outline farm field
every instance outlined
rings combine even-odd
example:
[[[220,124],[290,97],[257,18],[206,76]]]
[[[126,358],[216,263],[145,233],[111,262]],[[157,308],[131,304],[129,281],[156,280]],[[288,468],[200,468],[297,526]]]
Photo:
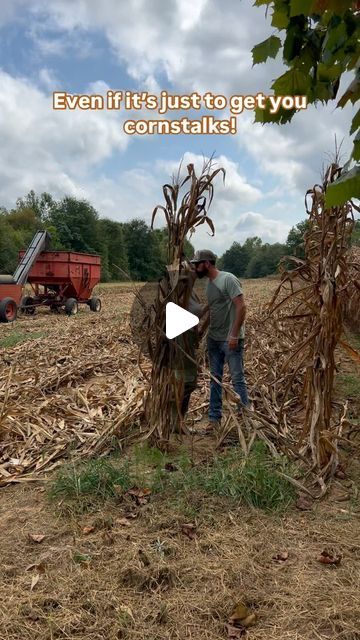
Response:
[[[226,447],[215,474],[211,470],[216,444],[211,436],[174,439],[166,457],[142,444],[123,449],[119,440],[123,429],[132,434],[124,415],[133,411],[133,433],[138,429],[136,418],[145,382],[138,366],[138,351],[129,328],[129,316],[134,296],[130,285],[99,285],[95,293],[101,297],[104,307],[99,315],[84,308],[72,318],[42,310],[34,317],[23,316],[13,325],[0,325],[0,541],[2,552],[0,591],[0,638],[30,640],[74,639],[207,640],[231,638],[307,640],[324,639],[360,640],[360,553],[359,440],[343,443],[344,472],[322,502],[297,502],[288,492],[289,504],[276,511],[258,509],[235,492],[223,496],[223,479],[240,450]],[[74,474],[55,479],[65,460],[74,465],[103,457],[118,473],[109,491],[82,493],[82,485],[73,483]],[[355,428],[359,426],[360,372],[341,351],[337,356],[336,397],[349,403],[348,414]],[[278,283],[277,279],[244,280],[249,326],[255,325],[259,307],[269,300]],[[207,380],[202,375],[191,406],[194,420],[206,414]],[[244,602],[255,623],[244,630],[228,622],[238,601]],[[107,469],[100,464],[91,470],[93,486],[102,479]],[[248,350],[245,367],[251,381],[253,350]],[[359,348],[359,335],[351,334],[348,341]],[[336,563],[323,563],[326,557],[336,559]],[[141,363],[145,375],[150,365]]]

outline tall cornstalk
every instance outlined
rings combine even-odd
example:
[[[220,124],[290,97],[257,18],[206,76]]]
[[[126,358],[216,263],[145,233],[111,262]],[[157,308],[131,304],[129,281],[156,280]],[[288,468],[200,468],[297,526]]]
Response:
[[[165,337],[165,327],[166,305],[170,301],[185,307],[188,296],[186,281],[181,278],[183,274],[184,245],[186,237],[192,234],[199,225],[206,224],[214,235],[214,224],[207,214],[214,194],[213,180],[220,171],[225,178],[224,168],[213,169],[213,161],[204,162],[201,174],[197,176],[193,164],[187,165],[187,176],[180,180],[180,170],[171,183],[163,185],[164,205],[155,206],[152,217],[152,227],[159,211],[164,214],[168,231],[167,270],[158,288],[148,331],[148,348],[152,358],[152,366],[149,389],[145,403],[145,413],[149,436],[161,447],[166,447],[172,428],[172,410],[174,399],[179,408],[182,382],[176,379],[174,371],[177,344]],[[186,186],[188,190],[182,195]]]
[[[286,322],[296,341],[283,367],[283,373],[292,371],[291,381],[300,370],[304,372],[302,396],[304,407],[304,425],[300,440],[302,445],[301,452],[311,454],[313,468],[323,491],[325,491],[325,480],[333,475],[338,464],[338,443],[344,420],[334,414],[333,394],[335,366],[335,350],[342,338],[345,304],[351,282],[349,275],[349,254],[350,237],[354,222],[352,202],[348,202],[343,205],[326,209],[325,204],[326,189],[341,173],[340,167],[334,162],[326,172],[322,185],[316,185],[306,193],[305,204],[309,219],[308,229],[304,235],[305,259],[285,258],[282,265],[282,280],[270,305],[273,313],[277,312],[280,325]],[[285,310],[286,315],[282,316],[280,310]],[[289,260],[294,268],[289,270]]]

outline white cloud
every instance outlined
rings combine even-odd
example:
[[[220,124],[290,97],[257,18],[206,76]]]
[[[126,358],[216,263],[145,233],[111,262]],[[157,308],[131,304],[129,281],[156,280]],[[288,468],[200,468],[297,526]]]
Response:
[[[296,190],[303,193],[316,182],[320,181],[323,165],[328,163],[330,158],[334,155],[336,138],[338,145],[343,140],[342,152],[345,159],[351,152],[351,142],[348,137],[348,131],[354,109],[348,108],[343,111],[334,109],[334,105],[322,106],[317,108],[311,104],[306,111],[296,114],[291,124],[281,126],[254,124],[252,116],[245,114],[239,115],[237,123],[239,149],[245,148],[257,164],[262,173],[273,175],[281,180],[275,188],[278,195]]]
[[[58,89],[59,83],[54,72],[50,68],[42,67],[39,72],[39,80],[40,86],[49,91],[54,91]]]
[[[221,167],[225,170],[225,183],[223,180],[223,174],[219,173],[215,179],[216,189],[216,204],[223,209],[227,210],[232,203],[239,203],[243,207],[255,202],[262,198],[262,193],[258,188],[250,184],[245,176],[240,170],[239,165],[223,155],[214,158],[213,165],[213,171]],[[186,168],[189,163],[194,164],[197,175],[200,175],[204,162],[209,159],[202,156],[187,152],[182,159],[182,174],[185,178],[187,174]],[[180,161],[157,161],[157,168],[164,171],[169,175],[176,174],[179,167]]]
[[[273,32],[262,8],[254,8],[244,1],[190,0],[130,0],[126,3],[112,0],[2,0],[0,7],[0,25],[10,20],[27,20],[26,28],[32,37],[42,64],[37,77],[41,89],[31,86],[29,81],[0,72],[0,134],[2,142],[0,161],[0,185],[3,196],[2,204],[13,206],[15,198],[31,189],[52,191],[55,196],[67,193],[89,198],[101,212],[117,219],[142,215],[148,219],[154,203],[161,201],[161,187],[178,163],[160,161],[160,137],[143,137],[144,158],[139,156],[139,167],[110,178],[100,163],[126,150],[131,139],[121,132],[122,114],[111,112],[53,112],[44,91],[50,91],[56,79],[47,59],[49,55],[84,57],[97,55],[93,45],[93,33],[98,32],[107,38],[114,56],[140,88],[156,92],[163,88],[160,79],[165,76],[168,90],[178,93],[211,91],[227,95],[267,92],[272,82],[282,71],[281,62],[274,61],[252,68],[251,48]],[[217,178],[215,200],[210,210],[217,227],[217,236],[211,241],[218,251],[226,248],[233,239],[242,240],[242,232],[261,235],[264,241],[282,240],[288,227],[276,217],[289,220],[302,198],[304,190],[318,180],[326,152],[332,152],[335,132],[339,141],[347,134],[351,117],[349,109],[333,111],[333,105],[297,114],[291,124],[284,127],[252,125],[253,114],[241,114],[238,118],[238,159],[251,157],[250,167],[222,154],[217,160],[227,171],[225,188]],[[88,91],[104,93],[108,86],[95,76]],[[184,164],[192,159],[198,166],[202,159],[198,154],[185,154]],[[197,236],[196,245],[209,240],[202,229]],[[31,17],[22,18],[25,6],[31,13]],[[162,142],[172,145],[172,139],[163,137]]]
[[[138,82],[139,88],[153,90],[159,89],[159,74],[165,74],[177,91],[188,92],[196,90],[202,93],[209,90],[229,96],[233,94],[248,94],[268,91],[272,82],[283,70],[280,60],[252,67],[251,48],[273,32],[263,7],[258,8],[237,0],[220,3],[215,0],[169,0],[165,3],[161,0],[129,0],[126,4],[113,0],[102,0],[101,4],[93,0],[29,0],[28,5],[34,13],[36,41],[42,42],[41,32],[49,27],[62,33],[62,38],[70,38],[80,46],[88,39],[89,29],[99,29],[104,33],[120,63],[125,65],[129,74]],[[274,125],[252,126],[253,114],[238,116],[239,142],[254,158],[262,171],[285,180],[288,189],[302,189],[317,179],[326,153],[333,150],[334,133],[339,140],[348,135],[351,109],[334,111],[334,104],[324,108],[321,104],[318,110],[311,106],[307,112],[296,115],[292,123],[279,128]]]
[[[284,242],[292,225],[290,225],[278,220],[269,218],[259,213],[249,211],[239,216],[235,229],[239,241],[245,241],[247,237],[258,236],[265,242],[273,243],[276,242]]]
[[[52,110],[51,96],[47,96],[25,79],[12,77],[0,70],[0,138],[2,142],[2,150],[0,156],[0,188],[2,196],[1,205],[13,206],[15,199],[31,189],[49,191],[56,195],[66,193],[77,195],[81,189],[81,179],[93,167],[105,159],[110,157],[114,151],[124,151],[130,140],[122,131],[121,118],[114,112],[99,111],[65,112]]]

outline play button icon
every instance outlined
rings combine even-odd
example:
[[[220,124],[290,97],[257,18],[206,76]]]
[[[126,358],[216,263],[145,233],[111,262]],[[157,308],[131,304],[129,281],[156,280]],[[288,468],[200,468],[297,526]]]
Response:
[[[172,302],[166,303],[166,336],[168,339],[172,339],[178,336],[197,325],[199,322],[199,318],[193,314]]]

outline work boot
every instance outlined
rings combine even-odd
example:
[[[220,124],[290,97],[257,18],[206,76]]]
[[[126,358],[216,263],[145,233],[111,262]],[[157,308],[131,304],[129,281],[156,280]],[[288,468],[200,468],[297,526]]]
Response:
[[[220,430],[221,426],[221,420],[209,420],[205,421],[201,421],[200,425],[198,425],[195,430],[193,431],[199,435],[207,436],[208,435],[217,435]]]

